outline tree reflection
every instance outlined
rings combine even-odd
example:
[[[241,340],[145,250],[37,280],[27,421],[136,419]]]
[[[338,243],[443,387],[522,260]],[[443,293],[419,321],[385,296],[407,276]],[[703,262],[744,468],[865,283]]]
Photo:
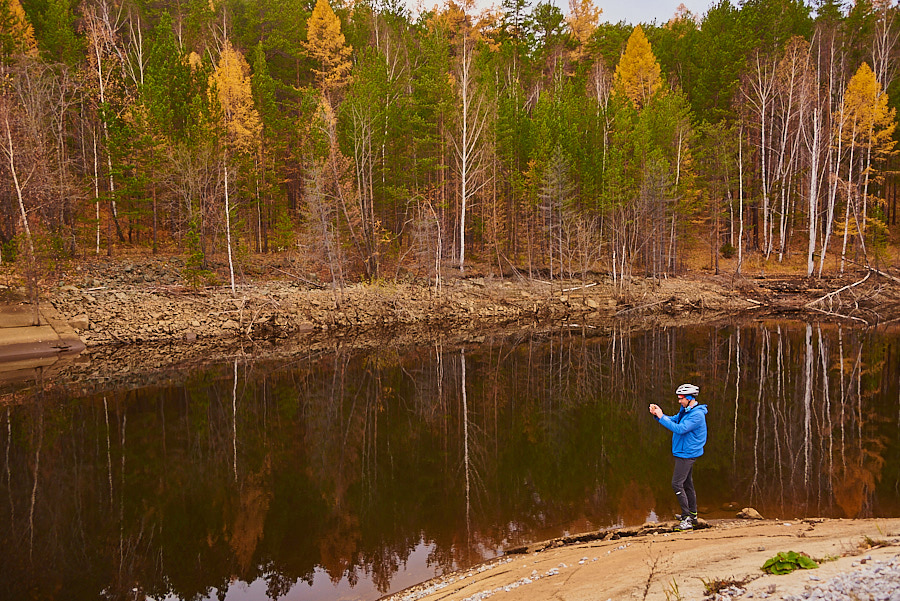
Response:
[[[224,595],[232,582],[262,580],[271,599],[311,584],[317,571],[351,586],[366,581],[383,594],[395,588],[398,573],[416,569],[423,577],[488,558],[506,546],[585,529],[643,522],[651,512],[667,519],[675,509],[669,488],[669,438],[645,415],[650,400],[674,410],[673,388],[683,380],[697,381],[710,408],[707,453],[694,471],[704,515],[729,518],[721,506],[753,504],[766,516],[900,516],[898,335],[824,325],[755,322],[716,327],[630,331],[621,325],[602,337],[566,330],[460,349],[436,340],[433,345],[402,353],[388,348],[369,353],[343,351],[277,364],[235,360],[188,378],[182,386],[111,392],[96,398],[44,398],[40,385],[21,391],[5,411],[0,532],[0,597],[90,598],[141,595],[190,599]],[[416,550],[424,550],[426,565],[410,566]]]

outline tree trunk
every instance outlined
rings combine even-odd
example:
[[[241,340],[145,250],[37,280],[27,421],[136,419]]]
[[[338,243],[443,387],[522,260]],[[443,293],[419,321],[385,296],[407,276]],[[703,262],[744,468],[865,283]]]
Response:
[[[226,241],[230,280],[232,294],[236,295],[232,250],[230,222],[230,207],[229,188],[228,165],[228,156],[226,151],[224,155],[224,181],[225,203],[226,231]]]
[[[816,242],[816,229],[818,218],[818,204],[817,199],[818,191],[817,187],[818,181],[818,162],[819,154],[818,150],[819,142],[819,110],[815,109],[813,113],[813,139],[811,151],[810,181],[808,203],[808,209],[809,213],[808,218],[809,227],[807,261],[807,277],[812,276],[815,266],[814,257]]]

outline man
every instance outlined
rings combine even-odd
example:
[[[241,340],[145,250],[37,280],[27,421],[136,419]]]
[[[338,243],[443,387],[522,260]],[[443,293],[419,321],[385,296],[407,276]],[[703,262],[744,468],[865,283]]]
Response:
[[[672,480],[672,485],[681,508],[681,514],[675,517],[680,520],[679,530],[691,530],[697,524],[697,500],[692,478],[693,463],[703,454],[703,449],[707,439],[706,415],[708,411],[707,405],[699,403],[696,398],[699,393],[699,388],[692,384],[682,384],[675,390],[681,408],[675,416],[666,416],[657,404],[649,404],[649,410],[663,426],[673,432],[672,451],[675,458],[675,465]]]

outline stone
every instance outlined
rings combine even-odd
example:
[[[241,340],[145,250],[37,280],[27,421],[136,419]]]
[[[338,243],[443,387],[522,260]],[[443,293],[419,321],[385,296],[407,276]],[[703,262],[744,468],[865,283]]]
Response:
[[[237,329],[241,326],[235,321],[230,319],[224,323],[222,327],[225,329]]]
[[[585,300],[585,305],[590,308],[595,309],[599,308],[599,304],[593,299],[589,298]]]
[[[186,331],[183,336],[185,341],[189,342],[193,342],[197,340],[197,335],[195,332],[191,331]]]
[[[751,519],[760,520],[764,519],[762,515],[755,509],[750,507],[746,507],[736,514],[736,517],[742,519]]]
[[[77,331],[81,331],[89,329],[90,323],[88,315],[84,314],[80,314],[71,318],[68,322],[71,327]]]

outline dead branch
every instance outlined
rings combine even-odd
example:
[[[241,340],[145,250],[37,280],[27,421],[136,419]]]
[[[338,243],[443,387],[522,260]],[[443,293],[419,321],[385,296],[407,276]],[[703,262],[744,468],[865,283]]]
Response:
[[[843,287],[839,289],[827,294],[804,305],[806,307],[811,308],[813,305],[825,300],[829,299],[842,292],[862,284],[863,283],[868,280],[871,275],[871,271],[868,271],[865,277],[861,280],[849,285]]]
[[[870,272],[873,272],[894,282],[900,283],[900,279],[893,276],[882,271],[873,268],[866,265],[866,269]]]

